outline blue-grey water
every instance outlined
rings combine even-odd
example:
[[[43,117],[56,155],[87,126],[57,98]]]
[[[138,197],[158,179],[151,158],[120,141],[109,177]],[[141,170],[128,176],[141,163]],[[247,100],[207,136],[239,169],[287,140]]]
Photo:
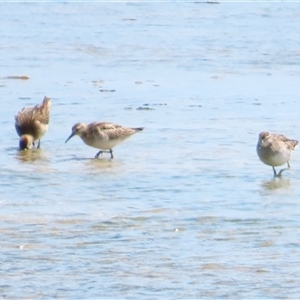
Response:
[[[212,299],[220,298],[241,299],[300,299],[300,244],[298,239],[300,230],[300,152],[296,150],[291,160],[291,169],[274,180],[272,168],[260,163],[255,150],[258,134],[264,130],[281,133],[300,141],[300,98],[299,89],[300,67],[300,4],[284,2],[222,3],[192,2],[105,2],[1,3],[0,16],[0,130],[0,298],[5,299]],[[65,144],[73,125],[78,122],[108,121],[130,127],[144,126],[145,130],[114,148],[115,160],[110,160],[107,154],[99,160],[93,158],[98,150],[87,146],[76,136]],[[45,95],[52,99],[50,129],[43,138],[40,150],[18,151],[18,135],[14,128],[14,115],[24,107],[40,103]]]

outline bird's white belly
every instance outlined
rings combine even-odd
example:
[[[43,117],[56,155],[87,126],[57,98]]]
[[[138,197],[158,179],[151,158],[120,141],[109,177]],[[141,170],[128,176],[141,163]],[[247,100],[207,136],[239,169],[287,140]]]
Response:
[[[111,139],[87,138],[82,138],[85,143],[90,146],[99,149],[106,150],[111,149],[113,148],[124,140],[125,139]]]
[[[48,124],[39,123],[38,133],[38,137],[35,139],[39,139],[47,132],[48,128]]]
[[[289,161],[290,157],[290,153],[287,151],[285,152],[279,152],[275,154],[268,156],[260,156],[261,161],[266,164],[272,166],[280,166],[284,164]]]

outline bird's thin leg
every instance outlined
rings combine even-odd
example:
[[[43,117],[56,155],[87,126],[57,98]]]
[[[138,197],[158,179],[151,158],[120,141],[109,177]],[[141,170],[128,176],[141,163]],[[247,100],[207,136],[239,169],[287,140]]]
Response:
[[[109,151],[111,155],[111,159],[113,159],[114,158],[112,149],[109,149]]]
[[[281,169],[278,174],[277,177],[280,177],[281,176],[283,171],[287,169]]]
[[[41,148],[40,147],[40,139],[38,142],[37,149]]]
[[[287,163],[288,167],[280,170],[279,174],[277,175],[280,176],[281,176],[282,172],[286,170],[290,169],[290,165],[288,161]]]
[[[277,175],[276,171],[274,167],[275,166],[272,166],[274,174],[274,177],[278,176]]]
[[[98,153],[97,151],[97,155],[96,153],[95,158],[98,158],[101,153],[102,155],[102,151],[101,149]]]

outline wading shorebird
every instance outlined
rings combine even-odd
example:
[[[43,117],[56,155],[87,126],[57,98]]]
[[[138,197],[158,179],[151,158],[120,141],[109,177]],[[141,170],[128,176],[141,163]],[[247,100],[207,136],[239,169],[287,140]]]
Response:
[[[51,103],[51,99],[45,96],[43,102],[39,105],[33,107],[23,108],[15,117],[15,127],[17,132],[20,137],[19,146],[21,150],[28,149],[35,145],[35,141],[39,140],[38,141],[37,148],[40,148],[40,140],[45,133],[48,129],[49,119],[49,115]]]
[[[258,141],[256,149],[259,159],[264,163],[273,167],[274,176],[281,176],[282,172],[290,167],[289,161],[291,156],[292,151],[296,148],[298,144],[298,140],[289,139],[281,134],[274,134],[267,132],[260,132]],[[288,168],[280,170],[278,174],[276,172],[275,167],[283,165],[283,164],[287,163]]]
[[[131,136],[136,133],[143,130],[145,127],[133,128],[127,128],[116,124],[105,122],[93,122],[88,125],[83,123],[76,123],[72,128],[72,132],[65,142],[66,144],[73,136],[78,135],[82,139],[84,143],[92,147],[96,148],[101,149],[95,156],[96,159],[101,154],[105,152],[111,154],[111,159],[113,159],[113,153],[112,148],[124,141]]]

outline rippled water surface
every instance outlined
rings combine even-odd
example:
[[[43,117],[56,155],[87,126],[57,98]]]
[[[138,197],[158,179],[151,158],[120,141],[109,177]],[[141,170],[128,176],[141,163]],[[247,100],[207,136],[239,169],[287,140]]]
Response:
[[[0,149],[0,298],[17,299],[56,298],[63,299],[125,299],[237,298],[248,299],[277,298],[300,298],[300,254],[298,237],[300,225],[300,154],[295,150],[290,169],[274,180],[272,168],[259,162],[255,150],[258,134],[264,130],[281,133],[300,141],[299,103],[300,49],[299,39],[300,7],[295,3],[208,3],[197,1],[178,3],[166,2],[70,3],[1,3],[0,62],[0,123],[2,131]],[[77,136],[65,143],[73,125],[78,122],[108,121],[131,127],[145,126],[145,130],[114,148],[114,161],[107,155],[100,159],[94,159],[97,149],[86,146]],[[17,135],[14,128],[14,115],[23,107],[40,103],[45,95],[52,98],[51,123],[39,150],[19,151]]]

